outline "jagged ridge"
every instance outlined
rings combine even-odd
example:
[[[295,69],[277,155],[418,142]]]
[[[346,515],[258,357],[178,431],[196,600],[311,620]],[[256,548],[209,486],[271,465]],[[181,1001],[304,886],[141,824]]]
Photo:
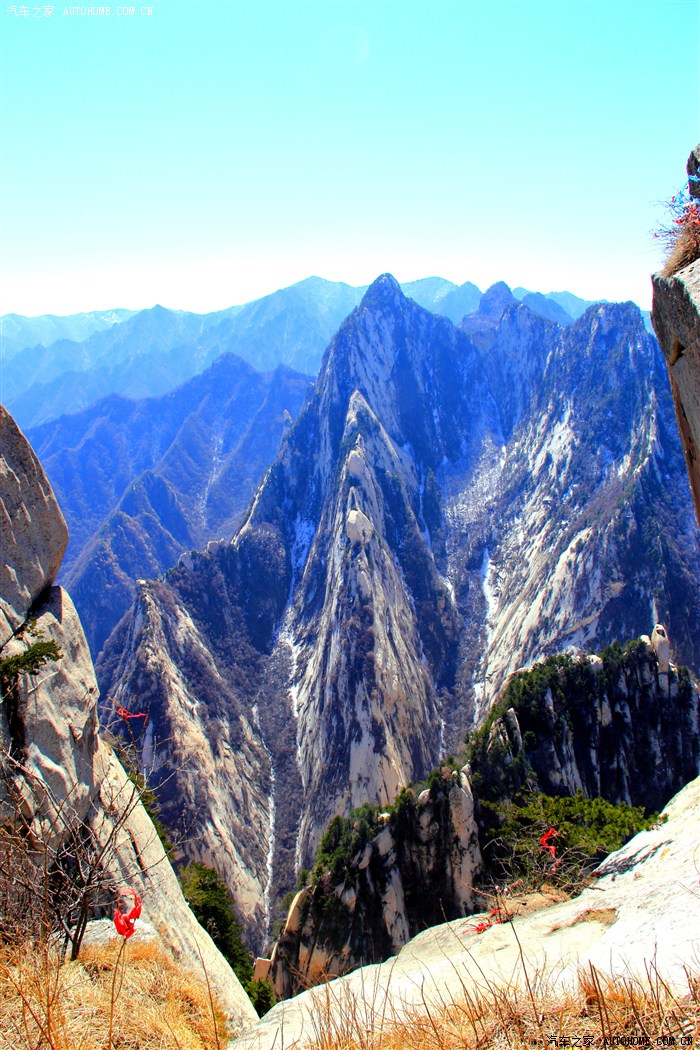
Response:
[[[156,608],[184,607],[208,652],[214,672],[234,695],[260,759],[261,784],[274,775],[275,825],[271,801],[259,811],[254,855],[270,858],[276,887],[292,883],[291,867],[307,862],[329,817],[363,801],[389,802],[401,785],[425,775],[474,718],[479,718],[509,672],[533,658],[571,643],[594,647],[644,631],[651,615],[666,621],[684,659],[697,667],[700,648],[697,580],[700,552],[658,350],[632,304],[595,306],[566,330],[536,315],[497,288],[463,332],[405,299],[388,274],[376,281],[330,345],[315,390],[266,477],[235,541],[184,561],[158,585],[144,585]],[[134,611],[102,664],[103,679],[123,702],[151,687],[136,672],[148,631]],[[214,695],[194,681],[186,650],[169,646],[164,658],[171,669],[158,686],[168,708],[168,675],[183,679],[200,706],[191,717],[226,719]],[[212,847],[222,865],[251,830],[236,823]],[[202,765],[201,774],[208,795],[215,770]],[[251,793],[249,769],[234,790]],[[172,752],[163,765],[176,771],[181,757]],[[270,869],[257,867],[255,877],[263,885]],[[166,714],[158,733],[169,738]]]

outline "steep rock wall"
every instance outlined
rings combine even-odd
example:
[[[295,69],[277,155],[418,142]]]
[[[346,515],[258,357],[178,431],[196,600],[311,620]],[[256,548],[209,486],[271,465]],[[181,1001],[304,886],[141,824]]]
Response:
[[[264,895],[270,823],[271,763],[251,709],[251,693],[260,680],[255,657],[242,635],[244,630],[222,592],[221,560],[236,556],[230,547],[213,545],[210,556],[198,558],[199,597],[206,608],[189,609],[158,581],[139,581],[135,617],[130,621],[120,663],[114,668],[115,700],[105,697],[102,703],[102,724],[124,732],[124,723],[116,712],[117,704],[126,702],[133,711],[148,712],[147,728],[132,731],[141,755],[141,767],[150,785],[158,785],[161,816],[181,844],[178,858],[201,862],[215,868],[234,890],[238,905],[249,918],[249,930],[261,938],[265,928]],[[209,623],[225,618],[226,644],[218,649],[200,626],[203,615]]]
[[[44,471],[9,413],[0,404],[0,430],[2,457],[0,461],[0,483],[2,494],[2,506],[0,510],[0,540],[3,556],[0,566],[0,611],[2,618],[0,625],[0,644],[4,644],[21,625],[31,604],[43,589],[55,580],[68,542],[68,530]]]
[[[652,312],[652,321],[666,359],[678,424],[697,516],[700,522],[700,260],[669,277],[655,275],[652,280],[654,292]]]
[[[282,936],[274,948],[269,974],[279,997],[286,998],[331,976],[345,974],[363,963],[379,961],[397,953],[409,939],[424,928],[475,910],[474,878],[481,864],[471,789],[466,774],[455,770],[448,780],[423,791],[416,799],[412,792],[405,793],[397,807],[377,817],[381,829],[348,858],[338,882],[339,860],[331,860],[330,866],[321,864],[312,876],[312,884],[298,893],[292,902]]]
[[[20,674],[11,690],[5,681],[0,709],[0,810],[3,820],[22,823],[33,841],[44,844],[49,858],[72,836],[93,843],[97,854],[103,853],[101,890],[90,903],[94,909],[111,911],[117,886],[125,881],[143,895],[144,914],[184,963],[201,974],[203,964],[230,1018],[241,1029],[257,1016],[235,975],[188,908],[163,847],[135,788],[111,749],[97,734],[97,685],[85,635],[70,598],[61,587],[51,587],[65,543],[65,523],[32,450],[4,409],[0,417],[0,460],[6,469],[0,484],[0,499],[5,517],[14,527],[0,534],[0,560],[13,568],[9,585],[0,587],[4,608],[12,610],[13,634],[1,648],[2,660],[27,651],[28,642],[37,637],[57,644],[61,657],[49,660],[33,674]],[[20,560],[16,555],[22,535],[32,537]]]

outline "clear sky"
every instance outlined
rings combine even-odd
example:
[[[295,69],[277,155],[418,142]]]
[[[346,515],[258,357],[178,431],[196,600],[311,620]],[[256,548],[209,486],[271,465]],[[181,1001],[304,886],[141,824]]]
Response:
[[[658,203],[682,185],[687,154],[700,138],[700,0],[556,0],[536,4],[521,0],[367,0],[360,2],[153,0],[152,4],[109,4],[109,16],[86,13],[107,5],[19,5],[0,0],[0,57],[2,65],[0,311],[38,314],[155,305],[206,311],[241,303],[313,274],[360,285],[389,270],[401,281],[436,275],[485,287],[499,279],[540,291],[568,289],[586,298],[631,299],[649,307],[649,274],[659,266],[660,250],[650,233],[664,215]]]

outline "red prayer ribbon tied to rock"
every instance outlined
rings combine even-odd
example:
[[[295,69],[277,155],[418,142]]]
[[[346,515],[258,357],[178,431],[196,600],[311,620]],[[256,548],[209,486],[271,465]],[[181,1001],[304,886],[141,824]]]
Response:
[[[498,907],[489,912],[489,920],[484,920],[475,925],[470,927],[476,934],[480,934],[496,925],[503,924],[508,920],[500,916]],[[498,916],[497,919],[493,917]]]
[[[541,847],[550,853],[552,858],[556,860],[556,848],[554,844],[550,842],[551,838],[557,835],[555,828],[551,828],[540,838],[540,843]]]
[[[127,888],[120,893],[114,915],[114,921],[115,927],[118,933],[127,939],[133,935],[135,928],[135,920],[141,916],[142,902],[141,897],[131,888]],[[133,905],[129,911],[123,910],[126,909],[126,900],[130,897],[133,901]]]

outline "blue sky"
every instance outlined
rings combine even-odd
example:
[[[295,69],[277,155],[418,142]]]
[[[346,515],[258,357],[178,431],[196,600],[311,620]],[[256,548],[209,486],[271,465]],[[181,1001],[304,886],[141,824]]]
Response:
[[[632,299],[649,307],[649,276],[662,257],[650,233],[664,215],[658,203],[681,187],[686,157],[700,135],[700,3],[696,0],[509,2],[376,0],[314,3],[156,0],[150,5],[109,5],[110,16],[81,14],[91,5],[27,5],[30,17],[14,15],[22,6],[0,2],[0,44],[2,65],[0,311],[33,314],[154,305],[205,311],[243,302],[313,274],[359,285],[388,270],[404,281],[435,274],[485,287],[499,279],[540,291],[568,289],[586,298]]]

